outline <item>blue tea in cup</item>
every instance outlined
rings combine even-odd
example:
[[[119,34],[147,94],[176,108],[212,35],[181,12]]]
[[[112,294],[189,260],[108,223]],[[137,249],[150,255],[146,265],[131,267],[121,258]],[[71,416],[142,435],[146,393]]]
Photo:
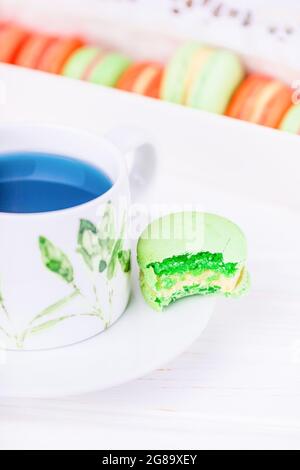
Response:
[[[35,213],[55,211],[74,207],[88,202],[102,195],[112,187],[112,181],[103,171],[89,163],[70,157],[53,154],[34,152],[14,152],[0,154],[0,212],[11,213]]]

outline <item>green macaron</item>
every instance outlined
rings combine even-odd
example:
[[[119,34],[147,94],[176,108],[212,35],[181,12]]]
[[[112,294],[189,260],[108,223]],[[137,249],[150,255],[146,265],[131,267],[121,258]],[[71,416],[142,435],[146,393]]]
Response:
[[[197,78],[189,91],[186,104],[191,107],[219,114],[224,114],[235,91],[244,78],[244,69],[238,57],[232,52],[222,50],[218,50],[210,56],[206,63],[202,68]]]
[[[170,214],[154,221],[144,230],[138,242],[137,251],[137,258],[140,269],[140,281],[141,289],[145,299],[151,307],[157,310],[161,310],[178,299],[193,295],[204,295],[221,294],[227,296],[240,296],[249,289],[249,276],[246,268],[247,250],[247,243],[244,235],[237,225],[226,219],[217,215],[198,212],[182,212],[180,213]]]
[[[284,117],[280,125],[280,129],[287,132],[295,134],[300,134],[300,105],[293,105],[288,111]]]
[[[166,68],[161,87],[161,99],[171,102],[181,104],[219,114],[224,114],[227,107],[234,92],[242,80],[245,74],[244,69],[238,57],[234,53],[224,50],[217,49],[191,42],[183,45],[178,49]]]
[[[90,74],[88,81],[93,83],[111,87],[115,86],[120,77],[131,64],[131,62],[129,58],[121,54],[115,53],[109,53],[96,64]]]
[[[195,55],[201,46],[197,43],[193,42],[189,42],[179,47],[170,61],[166,68],[162,82],[160,97],[163,100],[179,104],[184,104],[184,100],[186,76],[187,71]]]
[[[84,46],[74,52],[65,64],[63,69],[62,74],[67,77],[77,79],[82,79],[86,70],[89,66],[101,53],[101,49],[96,47]]]

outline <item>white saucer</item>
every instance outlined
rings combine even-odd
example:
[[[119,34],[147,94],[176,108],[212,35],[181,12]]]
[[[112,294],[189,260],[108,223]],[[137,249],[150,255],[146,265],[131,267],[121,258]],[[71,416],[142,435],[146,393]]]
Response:
[[[133,283],[135,287],[128,309],[117,323],[108,330],[100,335],[79,344],[54,350],[32,352],[28,351],[22,352],[14,351],[2,353],[0,369],[0,397],[54,397],[72,395],[100,390],[126,382],[144,375],[168,362],[181,353],[198,338],[205,328],[214,309],[216,299],[207,297],[201,298],[197,297],[186,299],[175,304],[163,313],[158,313],[149,308],[145,303],[139,290],[137,279],[137,273],[135,271]]]

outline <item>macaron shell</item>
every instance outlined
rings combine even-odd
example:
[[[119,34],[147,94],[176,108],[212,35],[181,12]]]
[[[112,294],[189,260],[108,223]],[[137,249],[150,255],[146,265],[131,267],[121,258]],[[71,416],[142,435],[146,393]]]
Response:
[[[135,64],[128,68],[118,81],[116,87],[122,90],[137,93],[146,96],[157,98],[159,97],[159,90],[163,72],[163,68],[160,64],[148,62],[146,63],[141,63]]]
[[[284,131],[295,134],[300,134],[300,105],[293,105],[288,111],[281,122],[279,128]]]
[[[273,128],[275,129],[279,127],[284,115],[291,105],[292,101],[292,93],[291,89],[287,85],[281,84],[277,87],[273,86],[277,92],[269,99],[264,107],[262,112],[257,122],[262,125]]]
[[[7,22],[0,22],[0,31],[4,29],[8,24]]]
[[[131,65],[131,61],[125,56],[121,54],[115,53],[110,53],[105,56],[94,68],[91,72],[90,76],[88,80],[89,82],[106,86],[110,87],[114,87],[126,69]]]
[[[135,82],[137,78],[147,65],[144,63],[136,63],[138,64],[134,64],[127,69],[121,76],[116,85],[117,88],[122,90],[131,92],[133,88]]]
[[[0,32],[0,62],[13,63],[16,57],[29,35],[29,33],[21,28],[17,26],[11,25],[4,25]]]
[[[151,98],[159,99],[160,89],[162,79],[164,71],[163,67],[162,67],[158,69],[157,68],[156,73],[149,82],[147,87],[146,87],[144,92],[144,96],[153,97]]]
[[[232,98],[226,111],[226,115],[235,118],[242,119],[244,115],[244,119],[246,119],[250,112],[247,108],[251,107],[253,103],[253,99],[255,96],[256,92],[260,90],[262,83],[267,84],[268,78],[256,74],[249,76],[243,81],[234,94]]]
[[[198,43],[193,42],[185,44],[178,49],[166,68],[162,81],[160,93],[161,99],[172,103],[183,104],[185,92],[185,87],[187,72],[194,56],[201,47]]]
[[[62,70],[65,63],[73,53],[78,48],[82,47],[83,43],[80,39],[74,38],[63,38],[61,39],[56,39],[45,52],[37,65],[37,69],[50,73],[59,74]]]
[[[223,253],[225,262],[238,262],[245,263],[247,256],[247,244],[246,239],[239,227],[229,220],[217,215],[198,212],[186,212],[180,213],[170,214],[154,221],[145,229],[140,238],[138,243],[137,252],[139,266],[143,269],[151,262],[160,262],[167,258],[187,253],[197,253],[203,251],[208,251],[212,253]]]
[[[198,78],[192,87],[187,100],[187,105],[191,107],[219,114],[223,114],[227,108],[234,92],[241,82],[244,77],[244,69],[238,57],[234,54],[228,51],[216,51],[208,60],[201,70]]]
[[[83,79],[84,74],[89,65],[98,55],[101,50],[97,47],[83,46],[73,52],[65,64],[61,73],[63,75],[70,78],[79,79]]]
[[[245,267],[242,272],[242,275],[236,287],[233,292],[225,294],[225,297],[229,297],[234,298],[240,297],[245,294],[250,290],[251,284],[251,278],[249,273],[247,269]]]
[[[187,103],[190,92],[196,81],[206,65],[211,57],[217,50],[211,48],[205,47],[201,47],[194,55],[188,68],[185,79],[184,88],[183,104]]]
[[[152,291],[148,284],[147,280],[144,276],[143,272],[141,270],[139,278],[141,291],[145,301],[146,301],[149,306],[155,310],[160,311],[162,310],[158,303],[155,301],[157,296],[155,292]]]
[[[14,63],[19,66],[31,68],[36,68],[39,61],[43,54],[46,50],[51,44],[55,40],[51,37],[38,34],[34,35],[29,37],[25,42],[23,46],[15,59]]]
[[[261,105],[259,108],[258,103],[262,103],[261,98],[263,91],[267,89],[271,82],[269,77],[259,76],[252,81],[252,87],[250,87],[248,95],[245,99],[243,103],[241,103],[241,108],[238,116],[237,117],[245,121],[256,123],[258,124],[259,118],[263,108]],[[266,93],[269,94],[269,92]]]

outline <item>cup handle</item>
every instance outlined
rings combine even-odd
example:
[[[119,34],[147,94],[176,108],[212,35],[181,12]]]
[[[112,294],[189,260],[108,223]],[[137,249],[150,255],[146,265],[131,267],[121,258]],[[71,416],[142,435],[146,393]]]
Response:
[[[123,126],[112,129],[104,137],[111,142],[114,146],[118,148],[125,157],[127,162],[131,192],[133,199],[136,199],[147,187],[154,178],[156,171],[156,153],[155,146],[153,143],[154,139],[149,136],[146,132],[139,128],[128,126]]]

